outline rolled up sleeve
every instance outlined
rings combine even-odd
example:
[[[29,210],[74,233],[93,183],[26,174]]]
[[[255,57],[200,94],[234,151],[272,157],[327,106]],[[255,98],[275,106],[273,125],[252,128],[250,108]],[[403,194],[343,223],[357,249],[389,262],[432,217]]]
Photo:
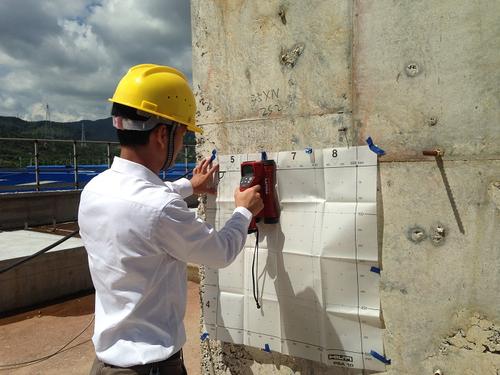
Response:
[[[185,202],[180,199],[174,199],[163,208],[159,216],[155,232],[159,243],[163,246],[165,251],[173,257],[183,261],[206,265],[215,268],[222,268],[228,266],[236,257],[243,248],[246,240],[248,227],[252,217],[250,211],[243,207],[236,208],[224,227],[217,231],[209,224],[198,218],[194,212],[190,211]]]
[[[191,183],[189,179],[183,178],[180,179],[172,182],[166,181],[164,182],[166,186],[174,192],[178,194],[183,198],[187,198],[193,194],[193,188]]]

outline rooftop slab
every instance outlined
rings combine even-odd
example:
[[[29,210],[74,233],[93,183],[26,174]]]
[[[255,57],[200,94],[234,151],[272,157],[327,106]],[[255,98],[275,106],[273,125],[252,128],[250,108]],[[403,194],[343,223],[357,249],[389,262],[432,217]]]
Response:
[[[12,231],[0,232],[0,261],[28,256],[29,256],[63,238],[64,236],[46,233],[42,233],[28,230],[19,230],[17,231]],[[81,238],[70,238],[53,249],[49,250],[49,252],[55,252],[70,249],[84,247]]]
[[[10,314],[15,310],[27,308],[31,306],[84,291],[92,291],[93,287],[88,267],[87,255],[80,238],[71,238],[53,249],[11,269],[0,275],[0,315]],[[37,252],[63,238],[61,235],[22,230],[20,231],[0,232],[0,269],[4,269],[21,259]]]
[[[95,355],[91,338],[93,330],[94,294],[89,294],[63,302],[36,309],[6,318],[0,319],[0,354],[0,375],[30,375],[34,374],[53,375],[65,375],[69,373],[76,375],[88,375]],[[199,293],[199,284],[192,282],[188,282],[188,297],[186,315],[184,320],[186,329],[187,341],[184,347],[184,354],[187,370],[190,375],[200,375],[200,335],[199,320],[200,316]],[[45,357],[57,351],[82,331],[83,333],[58,354],[47,359],[23,365],[13,366],[4,365],[31,361],[35,359]]]

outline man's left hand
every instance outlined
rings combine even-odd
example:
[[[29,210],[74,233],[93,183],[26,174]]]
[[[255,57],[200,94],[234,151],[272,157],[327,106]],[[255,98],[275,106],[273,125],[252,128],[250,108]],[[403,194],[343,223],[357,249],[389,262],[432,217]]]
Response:
[[[219,170],[219,164],[213,166],[209,158],[205,158],[193,171],[193,176],[190,181],[192,185],[194,194],[201,194],[205,193],[212,194],[216,194],[217,190],[214,181],[215,181],[214,176]]]

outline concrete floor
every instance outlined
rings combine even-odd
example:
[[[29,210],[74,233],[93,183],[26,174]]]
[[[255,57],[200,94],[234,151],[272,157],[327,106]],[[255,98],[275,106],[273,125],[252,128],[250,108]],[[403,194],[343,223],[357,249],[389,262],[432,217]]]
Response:
[[[16,231],[10,231],[0,232],[0,247],[2,250],[0,253],[0,260],[14,259],[28,256],[52,244],[56,241],[62,239],[67,233],[58,235],[28,230],[18,230]],[[83,246],[82,240],[79,238],[71,238],[49,251],[50,252],[54,252],[67,249],[78,248]]]
[[[81,375],[88,374],[95,356],[91,338],[93,327],[94,295],[92,294],[5,318],[0,319],[0,374],[19,375],[60,375],[65,374]],[[187,370],[190,375],[200,375],[199,320],[200,315],[199,296],[199,284],[188,281],[188,301],[185,322],[187,334],[187,342],[184,348],[184,353]],[[57,351],[86,328],[88,327],[80,336],[58,354],[47,359],[24,365],[7,367],[6,364],[21,363],[44,357]]]

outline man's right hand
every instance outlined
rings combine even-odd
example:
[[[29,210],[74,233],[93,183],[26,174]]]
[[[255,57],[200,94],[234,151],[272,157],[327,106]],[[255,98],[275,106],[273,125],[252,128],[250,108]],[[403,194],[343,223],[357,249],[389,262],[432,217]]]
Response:
[[[236,207],[245,207],[251,212],[254,217],[264,208],[264,204],[262,200],[259,192],[260,188],[260,185],[255,185],[241,192],[240,192],[239,188],[236,188],[234,195]]]

